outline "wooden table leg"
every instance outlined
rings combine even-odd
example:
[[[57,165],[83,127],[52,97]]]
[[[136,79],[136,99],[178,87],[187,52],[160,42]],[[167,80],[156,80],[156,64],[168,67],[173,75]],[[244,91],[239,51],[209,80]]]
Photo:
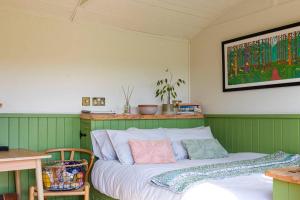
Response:
[[[17,197],[18,200],[21,200],[21,191],[20,176],[20,172],[21,171],[17,170],[15,172],[15,182]]]
[[[42,160],[36,160],[36,178],[37,188],[38,196],[38,200],[44,200],[43,188],[42,177],[41,161]]]

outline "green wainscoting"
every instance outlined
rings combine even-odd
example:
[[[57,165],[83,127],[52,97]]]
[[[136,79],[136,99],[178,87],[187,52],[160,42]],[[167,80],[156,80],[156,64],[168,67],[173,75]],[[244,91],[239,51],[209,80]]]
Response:
[[[79,115],[49,114],[0,114],[0,145],[8,145],[12,148],[23,148],[41,151],[49,148],[68,147],[74,147],[91,148],[91,139],[89,134],[91,130],[100,129],[126,129],[130,127],[145,128],[172,127],[184,128],[200,126],[204,124],[211,126],[212,130],[215,135],[228,151],[233,152],[257,152],[270,153],[278,150],[282,150],[292,153],[300,153],[300,115],[226,115],[222,114],[218,115],[206,115],[206,119],[180,119],[136,120],[104,120],[100,121],[88,120],[80,120]],[[14,178],[12,173],[0,173],[0,193],[14,192]],[[22,187],[23,199],[28,199],[28,186],[34,184],[34,173],[31,169],[30,171],[22,171]],[[87,137],[78,138],[80,129],[82,133],[86,133]]]
[[[0,114],[0,145],[9,145],[10,148],[22,148],[40,151],[50,148],[69,147],[80,147],[80,139],[79,135],[80,129],[80,120],[79,115],[51,114]],[[35,184],[35,176],[33,170],[21,171],[22,199],[28,199],[28,192],[29,186]],[[15,188],[14,183],[14,176],[12,172],[0,173],[0,193],[14,192]]]
[[[273,115],[234,115],[214,114],[214,115],[205,115],[205,124],[210,126],[215,136],[224,146],[229,152],[255,152],[270,153],[281,150],[291,153],[300,153],[300,115],[283,115],[279,114]]]
[[[300,198],[300,185],[281,181],[279,180],[274,179],[273,184],[273,200],[299,200]]]

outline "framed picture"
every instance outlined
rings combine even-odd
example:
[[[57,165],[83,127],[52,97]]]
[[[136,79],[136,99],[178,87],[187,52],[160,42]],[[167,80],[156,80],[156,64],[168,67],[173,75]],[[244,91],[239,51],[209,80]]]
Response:
[[[232,91],[265,88],[289,86],[300,85],[300,22],[245,36],[222,42],[223,86],[223,92]]]

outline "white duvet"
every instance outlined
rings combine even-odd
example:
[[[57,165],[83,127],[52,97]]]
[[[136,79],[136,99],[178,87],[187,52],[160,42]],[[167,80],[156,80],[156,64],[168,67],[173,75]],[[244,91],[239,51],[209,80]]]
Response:
[[[125,200],[221,200],[272,200],[272,179],[261,174],[257,174],[248,176],[240,176],[232,178],[228,178],[219,180],[214,180],[198,183],[190,187],[185,193],[177,194],[154,185],[150,181],[152,177],[161,173],[172,170],[207,164],[226,162],[257,158],[265,154],[251,153],[235,153],[226,158],[202,160],[182,160],[172,164],[166,164],[130,165],[123,165],[116,161],[107,161],[99,160],[96,162],[92,171],[92,181],[94,188],[107,195],[116,199]]]

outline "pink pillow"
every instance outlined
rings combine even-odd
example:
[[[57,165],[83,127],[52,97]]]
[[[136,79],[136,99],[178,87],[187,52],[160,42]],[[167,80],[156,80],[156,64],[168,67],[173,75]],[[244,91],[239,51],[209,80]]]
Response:
[[[176,162],[174,156],[172,146],[170,140],[129,140],[129,146],[130,146],[133,157],[134,160],[136,164],[157,164],[168,163],[172,163]]]

